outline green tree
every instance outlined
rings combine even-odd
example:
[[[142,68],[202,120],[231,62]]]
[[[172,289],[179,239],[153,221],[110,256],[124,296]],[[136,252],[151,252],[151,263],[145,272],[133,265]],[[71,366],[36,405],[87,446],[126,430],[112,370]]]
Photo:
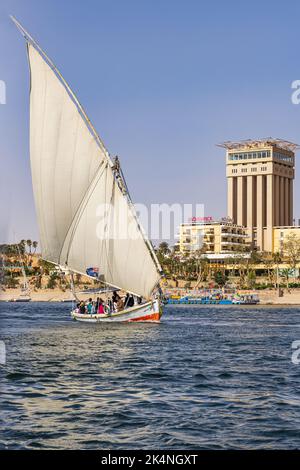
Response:
[[[250,270],[247,275],[247,285],[249,289],[253,289],[255,287],[256,281],[256,275],[254,270]]]
[[[26,240],[22,239],[19,244],[19,251],[21,255],[25,255],[26,249]]]
[[[214,272],[214,280],[217,285],[221,287],[223,287],[226,283],[228,279],[226,275],[223,271],[219,270]]]
[[[283,245],[284,253],[284,255],[287,260],[290,270],[294,271],[293,272],[295,282],[296,280],[296,272],[297,264],[299,263],[300,259],[300,238],[295,234],[289,234],[286,238]]]
[[[293,270],[290,268],[285,268],[281,271],[284,278],[285,278],[286,284],[287,289],[289,289],[289,279],[292,274],[293,274]]]
[[[279,252],[277,252],[272,255],[274,264],[275,264],[276,268],[276,282],[275,286],[278,290],[278,294],[279,296],[280,284],[280,278],[279,265],[282,261],[282,258]]]
[[[52,270],[54,266],[53,263],[51,263],[42,259],[39,259],[39,263],[40,269],[41,274],[44,274],[49,275],[50,271]]]

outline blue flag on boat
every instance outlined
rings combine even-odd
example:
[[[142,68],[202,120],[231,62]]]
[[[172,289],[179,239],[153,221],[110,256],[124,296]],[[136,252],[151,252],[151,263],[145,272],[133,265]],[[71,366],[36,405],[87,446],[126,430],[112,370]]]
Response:
[[[95,267],[90,267],[86,269],[86,274],[89,276],[93,277],[98,278],[99,274],[99,268]]]

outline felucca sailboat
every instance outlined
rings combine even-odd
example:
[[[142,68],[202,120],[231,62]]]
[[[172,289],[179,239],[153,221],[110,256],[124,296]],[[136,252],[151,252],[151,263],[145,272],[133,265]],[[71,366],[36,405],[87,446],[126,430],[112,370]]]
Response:
[[[39,231],[42,258],[73,273],[77,273],[95,278],[95,273],[103,283],[143,299],[143,301],[129,308],[104,314],[84,314],[73,310],[72,317],[77,320],[91,322],[106,321],[159,321],[162,313],[158,288],[161,275],[161,268],[151,243],[143,231],[132,203],[118,159],[112,160],[106,148],[76,97],[58,70],[44,52],[16,19],[12,19],[25,38],[30,69],[30,153],[32,180]]]

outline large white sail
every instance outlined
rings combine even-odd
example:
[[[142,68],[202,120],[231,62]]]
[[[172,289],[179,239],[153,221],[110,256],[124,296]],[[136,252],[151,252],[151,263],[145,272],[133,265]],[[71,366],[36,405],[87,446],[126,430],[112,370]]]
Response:
[[[31,74],[30,109],[30,153],[33,188],[43,257],[52,262],[59,264],[61,250],[70,225],[82,200],[104,157],[100,149],[80,115],[76,106],[70,98],[65,88],[39,53],[32,45],[28,43],[28,52]]]
[[[27,41],[28,53],[31,75],[30,110],[30,148],[32,177],[42,253],[43,258],[60,265],[67,265],[70,270],[84,274],[91,268],[96,268],[105,282],[148,299],[160,278],[159,266],[153,250],[141,229],[127,194],[124,194],[113,171],[111,162],[106,150],[97,136],[92,132],[83,110],[73,94],[48,58],[21,27]]]

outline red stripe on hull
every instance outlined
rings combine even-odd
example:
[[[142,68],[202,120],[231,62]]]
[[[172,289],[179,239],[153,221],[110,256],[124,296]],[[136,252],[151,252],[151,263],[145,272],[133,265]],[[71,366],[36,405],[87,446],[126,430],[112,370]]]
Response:
[[[142,316],[138,318],[126,320],[129,322],[148,321],[154,321],[159,322],[160,320],[161,315],[159,312],[155,312],[148,315]]]

